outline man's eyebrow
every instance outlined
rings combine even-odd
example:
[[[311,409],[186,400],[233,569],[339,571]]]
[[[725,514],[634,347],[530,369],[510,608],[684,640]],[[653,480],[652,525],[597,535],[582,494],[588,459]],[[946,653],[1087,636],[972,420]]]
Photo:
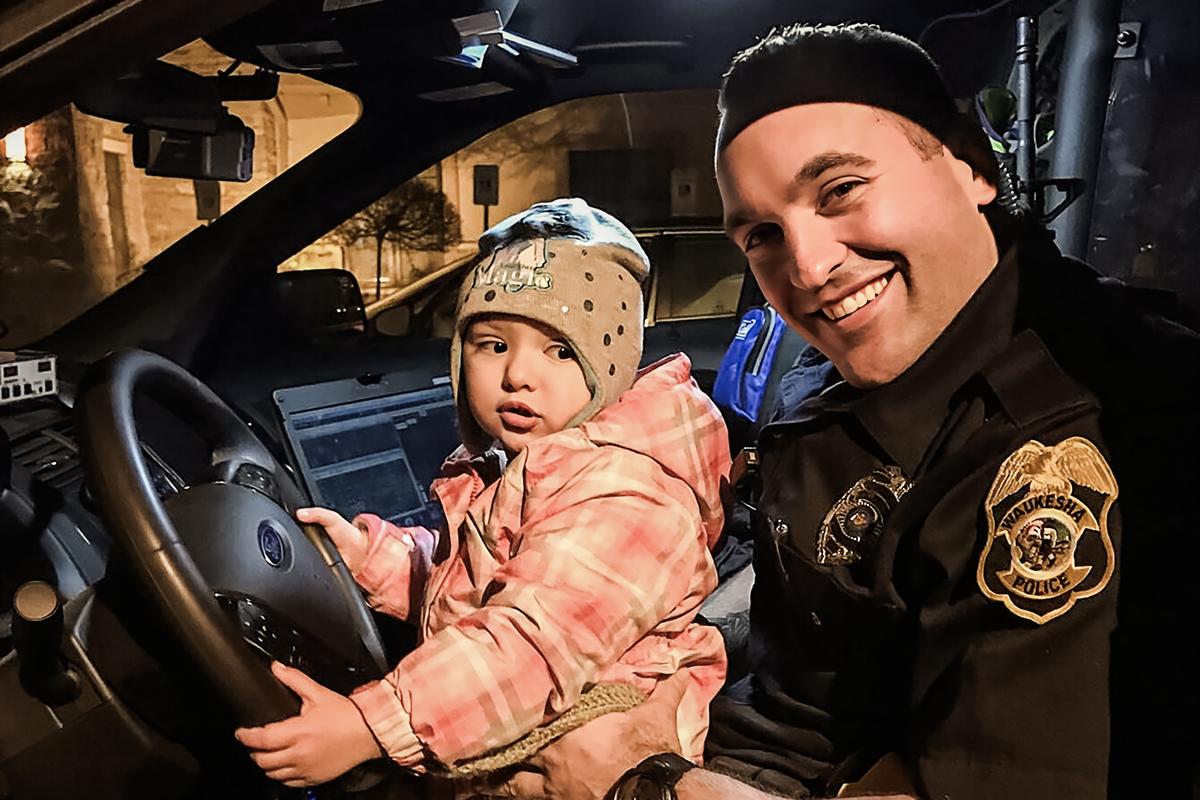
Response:
[[[855,153],[847,152],[824,152],[810,158],[796,173],[793,179],[793,183],[798,185],[816,180],[827,170],[843,166],[866,167],[874,166],[875,162],[869,158]]]
[[[875,161],[865,156],[851,152],[829,151],[812,156],[793,176],[793,186],[797,187],[817,179],[827,170],[847,166],[869,168],[875,166]],[[724,216],[723,225],[727,234],[754,220],[753,216],[745,211],[735,208]]]

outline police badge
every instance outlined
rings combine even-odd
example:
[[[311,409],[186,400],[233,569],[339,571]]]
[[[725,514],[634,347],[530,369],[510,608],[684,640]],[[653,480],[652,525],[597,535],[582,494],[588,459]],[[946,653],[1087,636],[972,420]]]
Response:
[[[1108,514],[1119,492],[1116,480],[1104,457],[1088,439],[1074,436],[1050,448],[1031,440],[1007,458],[1000,468],[985,501],[989,532],[978,566],[977,581],[985,597],[1002,602],[1012,613],[1041,625],[1067,612],[1077,600],[1100,593],[1110,581],[1115,563],[1113,546],[1108,530]]]
[[[817,562],[824,565],[847,565],[855,563],[874,552],[875,545],[891,512],[913,485],[897,466],[885,466],[873,470],[848,489],[826,514],[820,526],[817,538]]]

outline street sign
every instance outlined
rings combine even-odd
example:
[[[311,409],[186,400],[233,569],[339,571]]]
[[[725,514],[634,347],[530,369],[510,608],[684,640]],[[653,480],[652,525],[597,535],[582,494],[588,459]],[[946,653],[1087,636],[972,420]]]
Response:
[[[499,166],[490,164],[477,164],[474,168],[473,176],[474,180],[474,204],[486,206],[497,205],[499,201]]]

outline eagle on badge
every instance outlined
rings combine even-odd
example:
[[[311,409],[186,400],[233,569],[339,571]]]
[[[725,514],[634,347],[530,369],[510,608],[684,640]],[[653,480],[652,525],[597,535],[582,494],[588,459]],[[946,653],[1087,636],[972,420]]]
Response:
[[[1117,490],[1116,481],[1107,463],[1090,441],[1081,437],[1073,437],[1054,447],[1048,448],[1036,441],[1029,441],[1009,457],[1001,468],[985,502],[990,506],[999,500],[1012,494],[1024,485],[1029,485],[1031,492],[1070,494],[1072,483],[1115,495]]]
[[[977,569],[977,581],[984,595],[1003,604],[1017,616],[1042,624],[1067,612],[1078,600],[1101,592],[1110,580],[1116,560],[1108,527],[1109,512],[1118,494],[1118,484],[1106,460],[1092,442],[1082,437],[1072,437],[1051,447],[1029,440],[1003,462],[984,501],[990,530]]]

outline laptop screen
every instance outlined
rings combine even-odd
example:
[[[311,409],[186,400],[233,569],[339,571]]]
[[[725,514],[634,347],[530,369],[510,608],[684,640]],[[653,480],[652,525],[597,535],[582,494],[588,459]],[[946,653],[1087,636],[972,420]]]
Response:
[[[454,403],[449,382],[443,378],[414,387],[412,378],[393,375],[365,384],[355,379],[277,390],[274,395],[295,461],[315,504],[334,509],[348,519],[361,512],[370,512],[399,525],[422,525],[435,529],[443,520],[439,503],[429,498],[429,486],[437,476],[442,462],[459,444]]]

